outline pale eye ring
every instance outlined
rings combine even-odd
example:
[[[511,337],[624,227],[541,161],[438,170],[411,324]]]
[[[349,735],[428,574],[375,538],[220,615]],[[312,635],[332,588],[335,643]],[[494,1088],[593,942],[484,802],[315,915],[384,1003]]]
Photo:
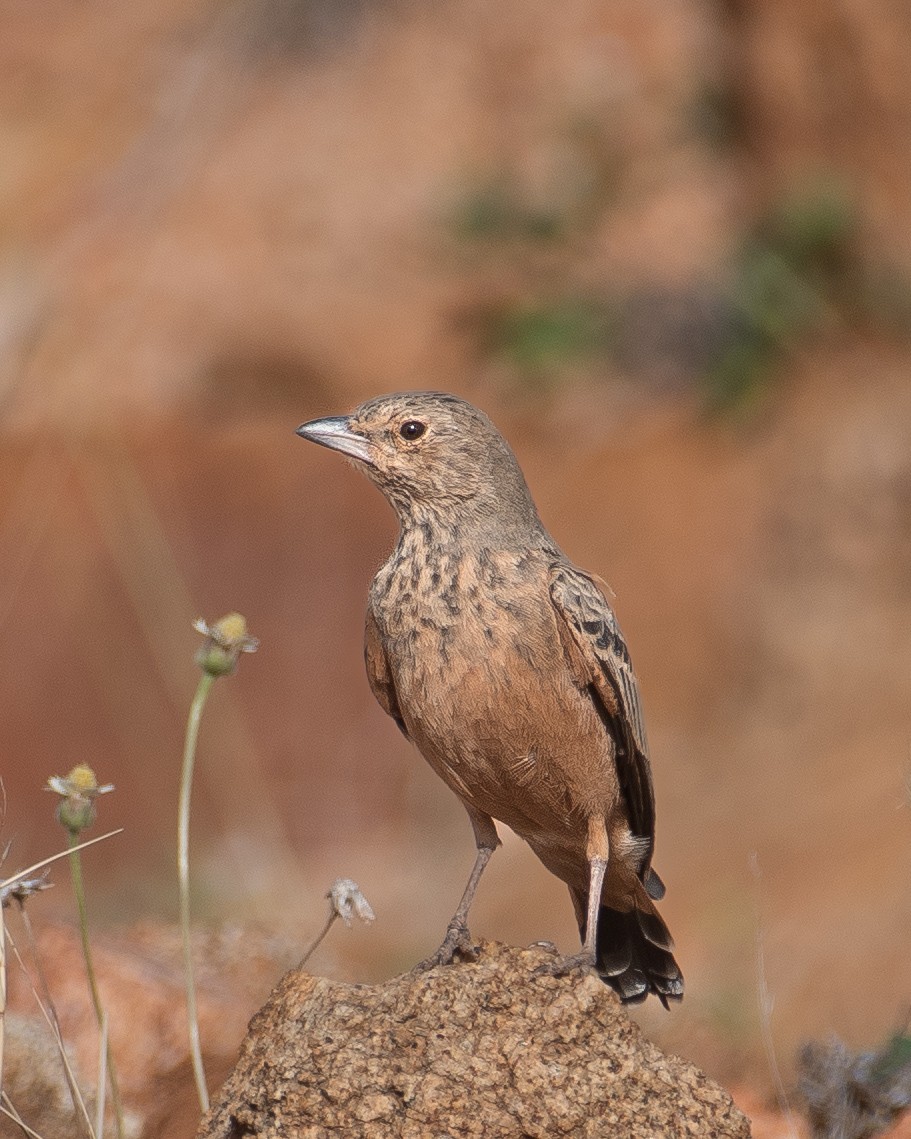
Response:
[[[400,425],[399,432],[400,436],[407,441],[414,441],[421,437],[426,431],[426,425],[420,421],[416,420],[407,420]]]

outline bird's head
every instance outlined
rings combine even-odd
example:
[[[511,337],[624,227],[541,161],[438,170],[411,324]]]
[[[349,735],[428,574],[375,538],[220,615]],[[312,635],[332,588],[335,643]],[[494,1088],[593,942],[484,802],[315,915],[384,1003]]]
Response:
[[[301,437],[338,451],[350,459],[383,491],[404,525],[418,521],[444,521],[484,528],[495,526],[504,531],[514,525],[528,533],[528,527],[541,527],[521,470],[509,446],[485,414],[457,396],[435,392],[406,392],[378,397],[362,404],[351,415],[318,419],[304,424],[296,430]]]

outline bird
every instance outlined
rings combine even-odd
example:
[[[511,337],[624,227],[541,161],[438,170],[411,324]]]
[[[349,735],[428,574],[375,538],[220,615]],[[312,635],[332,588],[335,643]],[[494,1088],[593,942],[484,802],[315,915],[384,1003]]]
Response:
[[[379,704],[461,801],[473,827],[477,858],[440,948],[416,967],[425,969],[476,956],[467,921],[479,879],[500,842],[496,822],[506,825],[525,841],[547,869],[569,887],[582,944],[581,952],[554,958],[539,969],[558,976],[592,969],[627,1003],[638,1003],[654,993],[664,1006],[683,997],[684,983],[668,929],[655,904],[666,892],[653,865],[656,808],[639,686],[603,580],[571,563],[544,527],[514,452],[484,412],[454,394],[419,390],[379,396],[363,403],[350,414],[316,419],[297,427],[298,436],[343,454],[379,488],[398,516],[398,543],[370,585],[365,626],[365,660],[369,683]]]

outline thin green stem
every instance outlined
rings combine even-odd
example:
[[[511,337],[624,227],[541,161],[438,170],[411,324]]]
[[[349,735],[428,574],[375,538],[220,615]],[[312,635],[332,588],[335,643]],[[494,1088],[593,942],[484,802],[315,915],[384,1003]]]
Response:
[[[103,1030],[106,1020],[100,996],[93,962],[88,930],[88,921],[82,870],[79,837],[77,831],[68,830],[69,857],[73,887],[78,909],[83,954],[92,1001],[99,1029]],[[115,1065],[108,1039],[106,1050],[108,1075],[115,1115],[118,1139],[123,1139],[124,1133],[123,1111]]]
[[[190,922],[189,835],[192,777],[202,710],[215,677],[203,672],[190,708],[185,739],[178,811],[178,874],[180,897],[180,919],[182,934],[188,1027],[191,1058],[198,1097],[203,1113],[209,1110],[209,1099],[202,1060],[193,967]]]

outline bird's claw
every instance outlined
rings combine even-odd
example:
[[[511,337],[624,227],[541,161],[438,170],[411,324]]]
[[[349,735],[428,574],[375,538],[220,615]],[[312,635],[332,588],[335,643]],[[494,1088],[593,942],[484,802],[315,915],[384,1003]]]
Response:
[[[464,960],[473,961],[477,959],[479,950],[472,939],[467,925],[461,924],[450,924],[445,937],[438,950],[420,962],[413,968],[412,972],[424,972],[439,966],[452,964],[457,957]]]
[[[586,972],[595,968],[595,963],[590,953],[583,951],[573,955],[561,955],[536,967],[532,974],[536,976],[552,976],[559,977],[569,975],[578,972]]]

